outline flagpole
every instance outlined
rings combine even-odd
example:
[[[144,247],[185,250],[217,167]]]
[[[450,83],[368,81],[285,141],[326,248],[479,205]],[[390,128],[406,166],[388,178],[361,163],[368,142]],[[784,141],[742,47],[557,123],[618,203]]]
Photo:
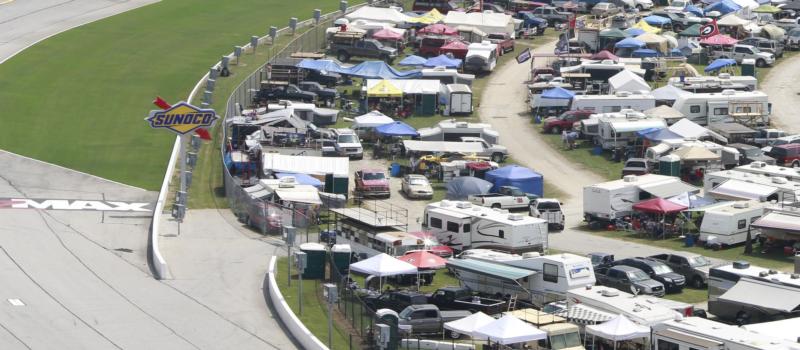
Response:
[[[184,198],[184,208],[188,207],[187,188],[187,180],[186,176],[187,172],[187,145],[190,135],[191,134],[186,133],[180,135],[180,192]],[[182,223],[183,217],[179,216],[178,221]]]

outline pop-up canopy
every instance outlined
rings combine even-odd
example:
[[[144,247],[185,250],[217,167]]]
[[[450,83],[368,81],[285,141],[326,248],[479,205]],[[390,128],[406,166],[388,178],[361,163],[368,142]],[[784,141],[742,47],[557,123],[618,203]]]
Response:
[[[482,327],[495,321],[493,317],[487,315],[481,312],[478,312],[467,317],[446,323],[442,326],[446,329],[459,334],[463,334],[472,337],[476,329]]]
[[[385,253],[381,253],[373,257],[350,265],[350,271],[381,277],[405,274],[413,274],[417,273],[417,269],[415,266],[404,261],[401,261]]]
[[[514,316],[506,315],[501,318],[483,326],[478,328],[474,332],[474,337],[505,345],[541,340],[547,338],[547,333],[534,327],[530,324],[520,320]]]
[[[635,324],[623,315],[619,315],[613,319],[603,323],[595,325],[590,325],[586,326],[586,332],[607,339],[614,341],[622,341],[649,337],[650,333],[650,327]]]
[[[646,200],[633,205],[633,210],[646,213],[664,214],[668,214],[680,212],[688,209],[688,207],[675,203],[674,203],[662,198],[651,198],[653,199]]]
[[[401,121],[394,121],[393,123],[387,124],[382,125],[375,128],[375,131],[379,134],[383,136],[388,136],[401,137],[408,136],[410,137],[419,136],[419,133],[414,128],[407,124]]]

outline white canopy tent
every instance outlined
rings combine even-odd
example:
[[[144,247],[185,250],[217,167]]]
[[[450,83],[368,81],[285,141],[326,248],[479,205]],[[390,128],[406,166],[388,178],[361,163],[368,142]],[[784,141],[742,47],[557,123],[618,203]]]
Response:
[[[391,118],[378,111],[372,111],[365,114],[354,118],[353,128],[372,128],[383,125],[393,123],[394,119]]]
[[[385,81],[403,91],[404,94],[422,94],[426,95],[433,94],[438,94],[441,89],[441,83],[439,80],[429,79],[367,79],[367,83],[363,91],[368,91],[383,81]]]
[[[375,276],[380,278],[379,289],[382,289],[383,277],[408,274],[414,274],[418,273],[418,269],[413,265],[395,258],[385,253],[381,253],[370,258],[350,265],[348,269],[352,272],[358,272],[369,275]]]
[[[649,85],[643,78],[627,69],[623,69],[608,80],[609,86],[609,93],[613,94],[620,91],[632,92],[643,91],[652,91]]]
[[[358,9],[344,16],[350,21],[363,20],[377,22],[384,22],[396,24],[403,24],[410,18],[395,8],[383,8],[366,6]]]
[[[349,159],[346,157],[324,157],[284,155],[276,153],[263,153],[262,158],[263,169],[266,171],[276,172],[299,173],[311,175],[321,175],[332,174],[336,176],[349,176]]]
[[[512,37],[515,35],[515,23],[510,15],[502,13],[479,12],[469,13],[454,11],[449,11],[443,21],[443,23],[451,27],[464,26],[470,26],[478,29],[486,33],[505,33]]]
[[[717,22],[717,26],[744,27],[751,22],[747,20],[742,18],[735,14],[730,14],[720,18]],[[758,5],[756,2],[756,8]],[[742,1],[748,1],[744,0]],[[753,0],[748,0],[751,1]]]
[[[684,139],[689,138],[693,138],[698,139],[709,136],[715,139],[726,143],[728,142],[727,138],[696,123],[688,119],[683,118],[669,127],[669,130],[683,137]]]
[[[520,343],[545,339],[547,336],[546,332],[542,331],[527,323],[511,315],[506,315],[501,318],[474,330],[474,337],[480,339],[486,339],[491,342],[495,342],[503,345]]]
[[[622,341],[643,338],[648,338],[650,335],[650,327],[639,325],[634,323],[621,314],[613,319],[601,324],[586,326],[586,334],[593,334],[593,344],[595,339],[594,336],[598,336],[610,340],[614,341],[614,348],[616,350],[617,342]]]
[[[671,85],[665,85],[665,86],[652,90],[652,94],[655,98],[657,100],[675,101],[678,97],[683,95],[692,94],[689,92],[681,89],[675,86]]]
[[[457,320],[445,323],[442,327],[453,332],[474,337],[475,330],[491,323],[496,319],[481,312],[478,312],[467,317]]]

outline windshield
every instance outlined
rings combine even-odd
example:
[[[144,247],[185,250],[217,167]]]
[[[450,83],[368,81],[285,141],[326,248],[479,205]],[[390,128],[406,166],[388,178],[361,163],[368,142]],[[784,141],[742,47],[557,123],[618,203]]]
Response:
[[[421,185],[419,186],[427,185],[428,183],[428,181],[424,179],[420,178],[412,178],[408,181],[412,185]]]
[[[403,319],[407,319],[409,315],[413,310],[412,308],[407,308],[400,312],[399,314],[399,318]]]
[[[671,268],[668,266],[664,264],[653,264],[651,266],[655,274],[659,275],[673,272]]]
[[[753,53],[760,53],[761,51],[758,47],[754,46],[752,48]]]
[[[691,267],[698,267],[710,265],[711,263],[708,259],[702,256],[697,256],[688,259]]]
[[[510,194],[513,196],[525,196],[526,194],[520,190],[516,188],[512,189],[510,189]]]
[[[644,272],[639,270],[639,271],[628,272],[628,277],[630,280],[635,282],[649,279],[649,276],[645,273]]]
[[[355,135],[349,134],[345,134],[347,135],[339,135],[337,139],[339,143],[359,143],[358,139]]]
[[[542,210],[560,210],[560,204],[557,202],[542,202],[538,204],[537,209]]]
[[[755,148],[751,149],[746,149],[744,150],[744,154],[749,157],[756,157],[762,154],[762,153],[761,149]]]
[[[630,162],[626,163],[626,167],[641,168],[645,168],[646,166],[647,165],[643,162],[639,161],[628,161]]]
[[[366,173],[363,175],[363,179],[366,180],[380,180],[385,179],[385,175],[382,173],[378,172],[376,173]]]
[[[788,144],[788,140],[778,139],[771,144],[774,146],[786,144]]]

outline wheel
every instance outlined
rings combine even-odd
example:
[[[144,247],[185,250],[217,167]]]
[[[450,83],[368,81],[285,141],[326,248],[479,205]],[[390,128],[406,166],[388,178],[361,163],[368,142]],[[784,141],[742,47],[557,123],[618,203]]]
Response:
[[[766,61],[762,59],[758,59],[756,62],[756,66],[759,67],[766,67]]]
[[[515,45],[513,45],[510,47],[510,51],[513,51],[511,52],[515,51]]]
[[[503,158],[503,154],[499,153],[493,153],[491,157],[492,161],[499,163],[502,162]]]
[[[635,6],[638,11],[641,12],[644,10],[643,6],[640,4],[638,4]]]
[[[551,132],[554,134],[560,134],[561,132],[561,128],[559,126],[555,126],[551,128]]]
[[[800,161],[796,160],[792,162],[792,168],[796,168],[800,167]]]
[[[459,339],[461,336],[461,334],[457,332],[453,331],[450,331],[450,338],[453,339]]]
[[[495,203],[491,205],[491,208],[496,209],[500,209],[501,207],[502,206],[498,203]]]
[[[693,287],[698,289],[702,289],[704,285],[703,280],[700,276],[696,276],[692,279],[691,283]]]
[[[337,59],[342,62],[346,62],[349,61],[350,56],[347,52],[342,50],[343,51],[339,51],[337,55]]]

